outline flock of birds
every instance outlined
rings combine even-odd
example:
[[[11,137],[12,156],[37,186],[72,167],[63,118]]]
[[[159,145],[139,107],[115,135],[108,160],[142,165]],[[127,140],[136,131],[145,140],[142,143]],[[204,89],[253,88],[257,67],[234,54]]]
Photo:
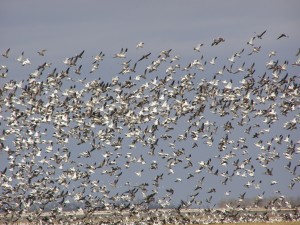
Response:
[[[220,58],[205,59],[203,47],[216,48],[227,43],[224,38],[217,38],[207,44],[202,43],[190,49],[198,57],[183,66],[180,56],[174,55],[172,49],[164,50],[154,57],[152,52],[141,55],[136,60],[128,58],[128,47],[109,57],[102,52],[93,57],[91,67],[82,63],[86,53],[83,51],[63,61],[64,69],[60,71],[49,62],[34,66],[24,52],[16,59],[9,48],[2,53],[0,69],[0,125],[1,129],[0,144],[1,163],[0,172],[0,208],[2,217],[9,221],[17,221],[24,216],[30,222],[39,220],[44,211],[50,210],[47,222],[55,222],[68,206],[75,205],[74,213],[83,212],[86,218],[101,210],[130,213],[125,217],[112,217],[112,221],[118,218],[119,222],[128,222],[132,216],[142,220],[140,212],[154,206],[165,209],[171,207],[178,211],[189,208],[204,208],[208,211],[215,208],[217,194],[221,192],[224,197],[233,195],[240,204],[228,204],[217,216],[212,214],[210,219],[223,217],[223,221],[236,221],[247,207],[241,205],[248,196],[248,192],[257,193],[253,204],[249,208],[257,208],[271,189],[275,198],[263,207],[276,213],[282,208],[293,208],[280,188],[286,186],[293,192],[299,188],[300,174],[300,143],[296,134],[300,121],[300,96],[299,75],[289,71],[300,67],[300,58],[292,62],[278,60],[276,50],[269,51],[265,67],[256,67],[255,57],[263,57],[260,42],[265,36],[266,31],[253,36],[241,50],[234,52],[220,67]],[[35,68],[29,75],[19,74],[20,79],[11,79],[8,66],[4,62],[19,62],[21,68]],[[105,58],[112,58],[115,69],[121,66],[119,73],[97,76]],[[186,218],[180,217],[173,219],[165,214],[165,221],[177,222]],[[286,215],[288,219],[299,220],[299,212]],[[37,53],[42,59],[48,55],[45,48]],[[247,215],[252,218],[266,220],[266,215]],[[136,46],[136,53],[145,46],[141,41]],[[282,34],[277,39],[288,39],[288,35]],[[111,77],[111,81],[104,81],[101,76]],[[294,53],[298,58],[300,49]],[[151,223],[157,222],[153,216]]]

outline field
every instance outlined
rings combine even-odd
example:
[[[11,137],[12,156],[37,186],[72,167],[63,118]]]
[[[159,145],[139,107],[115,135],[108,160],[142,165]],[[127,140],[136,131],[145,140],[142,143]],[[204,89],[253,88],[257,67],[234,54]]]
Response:
[[[26,213],[20,217],[12,215],[0,215],[0,224],[57,224],[127,224],[195,224],[238,224],[247,225],[245,224],[253,225],[268,224],[268,223],[280,225],[286,225],[284,224],[293,225],[300,224],[300,217],[298,211],[294,211],[286,209],[276,213],[269,211],[261,210],[237,211],[226,212],[221,209],[217,209],[212,211],[207,211],[199,209],[193,209],[177,211],[173,210],[166,209],[162,210],[149,210],[132,212],[126,211],[99,211],[92,214],[88,214],[81,212],[63,212],[59,215],[48,212],[43,213],[37,216],[32,213]]]
[[[293,222],[273,222],[270,224],[279,225],[299,225],[300,223],[299,221],[295,221]],[[233,223],[236,225],[265,225],[269,223],[267,222],[251,222],[247,223]]]
[[[300,222],[295,221],[293,222],[274,222],[270,224],[279,225],[299,225],[300,223]],[[235,223],[235,225],[265,225],[268,223],[266,222],[252,222],[248,223]]]
[[[290,222],[284,221],[286,222],[271,222],[273,223],[267,222],[257,222],[239,223],[233,223],[236,225],[264,225],[268,224],[277,225],[299,225],[300,223],[299,221]],[[21,222],[17,223],[0,223],[1,225],[11,224],[26,225],[33,224],[37,224],[37,223]],[[129,223],[127,224],[136,225],[141,224],[145,224],[147,223],[139,222],[132,222],[134,223]],[[189,224],[185,224],[188,225],[201,225],[204,223],[200,224],[191,223]],[[172,224],[156,223],[154,224],[174,225]],[[95,223],[98,224],[112,224],[110,223],[103,223],[99,222],[101,223]],[[85,224],[87,223],[83,223],[79,222],[75,224]],[[213,223],[210,225],[221,224],[219,223]],[[175,224],[179,224],[181,223],[177,223]],[[39,223],[39,224],[43,224],[41,223]],[[120,222],[119,224],[121,224]]]

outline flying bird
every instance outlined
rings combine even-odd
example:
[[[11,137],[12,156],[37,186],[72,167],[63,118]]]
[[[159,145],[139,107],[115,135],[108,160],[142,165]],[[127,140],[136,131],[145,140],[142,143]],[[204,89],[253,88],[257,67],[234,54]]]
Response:
[[[144,46],[144,42],[140,42],[136,45],[136,49],[141,48],[145,47]]]
[[[260,35],[259,33],[256,37],[260,39],[262,39],[262,37],[266,32],[268,30],[263,31]]]
[[[114,56],[114,58],[126,58],[126,54],[128,50],[127,48],[123,49],[123,47],[118,54],[117,52]]]
[[[280,39],[284,37],[289,37],[289,36],[283,33],[280,35],[279,36],[277,39],[277,40]]]
[[[46,49],[43,49],[37,52],[40,56],[44,56],[46,51]]]
[[[10,48],[8,48],[2,55],[3,57],[8,58],[8,54],[10,50]]]
[[[225,42],[225,39],[221,37],[220,37],[213,39],[213,41],[211,45],[212,46],[217,45],[222,42]]]
[[[199,44],[195,47],[194,48],[195,51],[200,52],[201,47],[205,44],[201,43]]]

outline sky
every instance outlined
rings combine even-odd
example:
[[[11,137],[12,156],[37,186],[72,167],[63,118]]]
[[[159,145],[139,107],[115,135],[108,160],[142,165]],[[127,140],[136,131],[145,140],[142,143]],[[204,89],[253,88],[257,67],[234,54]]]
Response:
[[[219,65],[225,65],[227,58],[244,47],[248,54],[250,50],[246,44],[254,35],[267,31],[260,43],[266,56],[270,50],[275,49],[278,53],[278,58],[282,60],[294,60],[299,47],[300,33],[299,25],[300,19],[299,9],[300,1],[256,1],[180,1],[176,0],[156,1],[137,1],[133,0],[125,1],[98,1],[94,0],[86,1],[73,0],[63,1],[56,0],[48,1],[27,0],[27,1],[13,0],[15,1],[2,1],[0,11],[0,28],[1,32],[0,49],[1,54],[10,47],[10,56],[15,59],[24,51],[24,55],[30,59],[32,65],[26,68],[16,66],[16,61],[0,59],[0,64],[8,65],[11,76],[10,78],[23,80],[27,78],[24,74],[33,72],[36,66],[42,63],[46,60],[59,68],[66,68],[63,64],[63,60],[85,50],[83,63],[85,71],[89,71],[93,57],[101,51],[105,53],[107,57],[99,75],[90,79],[95,79],[99,76],[104,80],[109,81],[116,75],[121,66],[113,61],[113,55],[122,49],[128,48],[128,54],[132,59],[137,59],[148,52],[152,52],[152,60],[163,50],[172,49],[172,55],[181,55],[183,64],[200,56],[192,50],[198,43],[204,43],[203,52],[207,61],[216,56],[220,57]],[[260,56],[252,56],[252,58],[247,64],[251,64],[253,58],[264,66],[268,58]],[[225,42],[216,47],[211,46],[213,39],[218,37],[224,38]],[[36,52],[42,49],[46,49],[45,58],[41,58]],[[144,42],[144,48],[140,49],[134,48],[140,41]],[[287,39],[276,40],[282,33],[289,35]],[[296,192],[284,189],[289,196],[297,196]],[[184,190],[186,183],[181,183],[178,190]],[[300,73],[293,67],[293,71],[298,77]],[[207,154],[206,158],[213,157],[215,154]],[[219,182],[213,177],[211,183]],[[282,172],[282,181],[287,181]],[[299,156],[294,162],[299,162]],[[297,139],[295,132],[293,137]],[[281,166],[285,163],[279,162]],[[165,187],[169,187],[167,182]],[[215,72],[212,68],[211,73]],[[177,200],[181,198],[177,196]]]
[[[232,43],[241,44],[248,40],[255,32],[259,33],[267,29],[267,36],[272,37],[285,33],[290,35],[289,43],[299,41],[299,33],[297,26],[299,22],[298,1],[289,1],[289,3],[282,1],[263,2],[259,1],[244,2],[236,1],[228,1],[224,3],[217,1],[190,1],[186,2],[180,1],[126,1],[89,1],[85,4],[76,1],[25,1],[2,1],[0,25],[2,31],[1,44],[1,49],[12,48],[12,52],[24,51],[29,53],[34,52],[42,48],[48,49],[49,56],[63,57],[66,53],[70,54],[85,49],[91,54],[96,50],[102,50],[108,54],[112,54],[123,47],[134,48],[139,41],[145,42],[145,47],[158,51],[162,49],[173,48],[180,52],[189,51],[195,44],[211,42],[213,38],[221,36],[226,39],[228,46]]]

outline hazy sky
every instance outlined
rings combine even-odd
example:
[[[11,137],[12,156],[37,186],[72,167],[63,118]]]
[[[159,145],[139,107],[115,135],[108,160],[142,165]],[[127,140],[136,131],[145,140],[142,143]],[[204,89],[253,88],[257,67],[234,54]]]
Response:
[[[263,49],[275,49],[283,59],[295,55],[299,46],[300,32],[298,28],[300,17],[298,10],[300,6],[299,1],[180,1],[87,1],[38,1],[29,0],[27,1],[2,1],[0,11],[0,25],[1,33],[0,52],[4,52],[7,48],[11,48],[10,55],[16,59],[24,51],[26,57],[37,64],[43,61],[36,52],[42,49],[47,49],[47,62],[51,62],[58,67],[66,57],[71,57],[85,49],[85,63],[90,63],[91,58],[102,51],[108,56],[112,56],[123,48],[129,48],[128,52],[132,58],[139,57],[143,54],[151,52],[156,56],[161,50],[172,49],[174,54],[184,57],[187,61],[196,58],[195,52],[191,50],[199,43],[204,44],[202,53],[209,59],[217,55],[227,57],[246,46],[247,41],[256,34],[268,30],[262,41]],[[226,44],[213,48],[210,45],[215,37],[222,37],[226,40]],[[284,45],[278,45],[276,37],[283,33],[289,35],[289,39],[284,41]],[[145,44],[144,48],[136,52],[135,45],[142,40]],[[113,66],[109,60],[102,69],[103,72],[109,71]],[[11,68],[9,61],[7,65]]]
[[[20,51],[27,53],[35,52],[41,48],[47,48],[49,56],[61,57],[85,49],[91,54],[100,50],[111,54],[123,47],[134,48],[138,41],[143,41],[148,49],[159,51],[166,48],[172,48],[180,52],[187,52],[195,45],[199,43],[210,43],[213,38],[220,36],[224,37],[228,46],[235,45],[246,42],[255,32],[259,33],[267,29],[266,38],[271,46],[275,41],[274,37],[282,33],[290,35],[289,43],[294,46],[300,38],[300,32],[298,28],[300,18],[299,11],[300,5],[299,1],[182,1],[90,1],[37,1],[29,0],[27,1],[2,1],[0,12],[1,43],[0,49],[4,50],[9,47],[16,55]]]
[[[11,58],[17,58],[23,50],[26,56],[33,62],[37,61],[41,64],[43,60],[36,52],[42,49],[47,49],[45,58],[48,62],[52,62],[56,67],[63,66],[62,62],[66,57],[73,56],[85,49],[85,62],[91,63],[94,56],[102,51],[110,58],[122,48],[127,48],[131,57],[138,57],[147,52],[154,52],[155,57],[162,50],[173,48],[174,53],[183,57],[187,60],[196,58],[193,49],[198,43],[204,43],[203,52],[209,58],[216,55],[229,57],[232,53],[245,47],[250,38],[257,34],[267,30],[261,42],[266,49],[275,49],[280,53],[278,57],[282,59],[289,59],[295,56],[300,46],[300,12],[300,1],[263,1],[259,0],[251,1],[180,1],[176,0],[144,1],[137,0],[123,1],[100,1],[92,0],[88,1],[70,0],[66,1],[56,0],[48,1],[26,0],[6,1],[2,0],[0,10],[0,50],[1,54],[9,47]],[[217,37],[222,37],[227,41],[216,48],[211,47],[212,40]],[[277,37],[284,32],[289,38],[282,40],[284,44],[278,45]],[[109,59],[103,72],[108,72],[115,65]],[[136,50],[135,45],[142,40],[145,44],[143,49]],[[9,68],[14,69],[15,62],[5,61]],[[12,73],[12,77],[22,79],[22,73]],[[293,191],[287,191],[288,195],[297,195]],[[16,68],[15,71],[20,71],[24,68]],[[4,62],[1,56],[0,65]],[[27,70],[33,72],[34,68]],[[105,77],[111,81],[111,74],[109,78]],[[183,189],[184,184],[180,184]]]

